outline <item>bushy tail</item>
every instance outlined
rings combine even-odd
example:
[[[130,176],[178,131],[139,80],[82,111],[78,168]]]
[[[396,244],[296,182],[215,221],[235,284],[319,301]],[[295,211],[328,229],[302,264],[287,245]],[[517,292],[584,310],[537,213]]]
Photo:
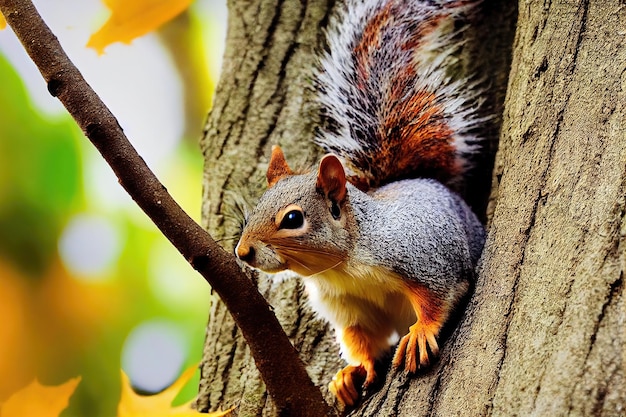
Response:
[[[424,177],[435,178],[448,183],[453,182],[461,176],[467,164],[466,158],[479,141],[472,132],[482,121],[475,111],[479,105],[477,83],[468,79],[455,79],[452,71],[464,37],[456,25],[470,14],[478,1],[391,0],[348,0],[340,13],[329,25],[327,37],[328,50],[322,60],[316,79],[323,120],[315,140],[326,150],[340,156],[353,175],[352,181],[365,188],[378,186],[403,178]]]

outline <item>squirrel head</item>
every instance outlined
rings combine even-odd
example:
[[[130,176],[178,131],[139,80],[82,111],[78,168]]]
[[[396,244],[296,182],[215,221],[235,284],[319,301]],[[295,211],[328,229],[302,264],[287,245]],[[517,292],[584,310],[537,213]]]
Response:
[[[356,229],[349,201],[348,188],[344,169],[337,156],[329,154],[323,157],[316,172],[301,174],[294,174],[287,164],[282,151],[278,146],[274,146],[267,173],[268,188],[246,220],[242,236],[235,249],[236,256],[250,266],[267,272],[274,273],[288,269],[306,277],[336,267],[347,259]]]

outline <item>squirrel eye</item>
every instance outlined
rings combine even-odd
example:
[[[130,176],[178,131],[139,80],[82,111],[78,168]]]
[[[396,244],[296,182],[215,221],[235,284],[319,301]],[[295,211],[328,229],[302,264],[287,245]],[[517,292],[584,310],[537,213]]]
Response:
[[[279,229],[297,229],[301,227],[304,223],[304,216],[301,210],[291,210],[284,216],[280,224]]]
[[[341,212],[338,204],[336,203],[338,202],[333,201],[330,210],[331,214],[335,220],[338,220],[340,218]]]

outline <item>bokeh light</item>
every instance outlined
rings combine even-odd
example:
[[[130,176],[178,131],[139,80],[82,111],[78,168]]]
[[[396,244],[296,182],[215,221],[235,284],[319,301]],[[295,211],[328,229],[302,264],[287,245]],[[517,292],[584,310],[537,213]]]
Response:
[[[187,349],[187,343],[183,334],[175,324],[164,320],[155,320],[143,323],[134,328],[126,340],[123,348],[122,359],[122,367],[129,377],[133,386],[142,391],[150,393],[158,392],[170,385],[177,377],[182,369]]]
[[[59,241],[59,253],[62,261],[67,268],[77,279],[94,280],[105,279],[114,265],[121,250],[122,243],[118,232],[112,223],[104,217],[92,215],[78,214],[73,217],[63,231]]]

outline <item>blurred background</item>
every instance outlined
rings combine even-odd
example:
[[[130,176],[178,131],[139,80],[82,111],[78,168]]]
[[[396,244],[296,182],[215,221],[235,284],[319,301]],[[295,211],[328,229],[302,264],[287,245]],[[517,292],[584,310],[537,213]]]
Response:
[[[123,191],[105,163],[57,101],[48,94],[45,83],[9,28],[0,32],[0,402],[36,377],[44,384],[59,384],[79,374],[83,378],[62,416],[115,416],[120,393],[120,367],[128,374],[135,388],[146,393],[158,392],[172,383],[184,369],[200,361],[209,308],[209,288]],[[195,0],[186,12],[156,31],[135,40],[129,45],[114,43],[101,55],[86,46],[90,36],[109,18],[109,11],[100,0],[34,0],[34,4],[86,79],[114,113],[131,141],[175,198],[194,219],[200,221],[202,158],[197,144],[220,68],[226,21],[225,0]],[[180,403],[193,398],[197,391],[198,374],[179,397]]]

